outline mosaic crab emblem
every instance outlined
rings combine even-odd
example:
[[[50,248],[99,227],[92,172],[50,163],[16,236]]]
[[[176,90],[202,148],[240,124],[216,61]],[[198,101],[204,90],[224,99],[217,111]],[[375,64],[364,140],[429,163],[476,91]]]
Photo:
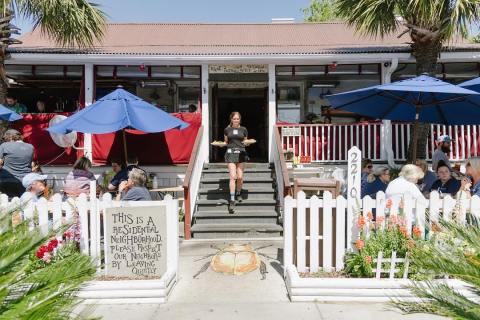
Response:
[[[231,244],[222,249],[212,245],[211,247],[218,250],[217,253],[210,254],[196,261],[205,260],[203,259],[211,258],[211,260],[205,263],[202,267],[192,278],[196,278],[210,267],[216,272],[231,275],[241,275],[249,273],[257,269],[259,269],[263,280],[265,280],[267,271],[265,262],[261,260],[260,255],[269,259],[274,259],[264,254],[256,251],[270,246],[265,246],[254,249],[250,244]]]

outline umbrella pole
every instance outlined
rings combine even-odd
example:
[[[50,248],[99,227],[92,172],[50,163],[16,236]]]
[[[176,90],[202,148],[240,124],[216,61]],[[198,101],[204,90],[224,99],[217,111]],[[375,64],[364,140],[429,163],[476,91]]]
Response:
[[[417,145],[418,135],[419,117],[419,113],[420,109],[417,105],[416,107],[416,112],[413,130],[413,137],[412,156],[412,163],[415,164],[417,155]]]
[[[128,153],[127,149],[126,136],[124,128],[122,131],[123,145],[125,161],[126,164],[128,160],[127,161]]]

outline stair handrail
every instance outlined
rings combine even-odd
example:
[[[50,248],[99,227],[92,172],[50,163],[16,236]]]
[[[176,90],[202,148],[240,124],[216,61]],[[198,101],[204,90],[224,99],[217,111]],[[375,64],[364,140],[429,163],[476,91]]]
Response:
[[[198,192],[204,160],[203,135],[203,126],[201,126],[198,131],[195,140],[183,182],[184,196],[184,238],[187,240],[191,238],[191,223],[194,207],[195,209],[196,196]]]
[[[291,186],[290,182],[289,173],[287,168],[280,135],[278,126],[275,126],[273,132],[274,130],[273,149],[273,157],[276,177],[277,185],[277,189],[279,193],[279,197],[282,207],[283,205],[283,198],[289,195],[293,195]],[[283,195],[280,194],[280,190],[283,190]]]

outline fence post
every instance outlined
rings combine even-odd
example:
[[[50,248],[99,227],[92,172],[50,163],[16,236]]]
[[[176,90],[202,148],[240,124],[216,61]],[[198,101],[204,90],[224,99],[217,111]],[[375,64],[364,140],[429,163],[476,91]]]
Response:
[[[354,146],[348,152],[348,169],[347,184],[348,188],[347,193],[347,200],[348,204],[347,211],[347,249],[351,251],[352,245],[352,239],[358,235],[358,232],[354,226],[354,220],[356,216],[357,208],[360,204],[361,186],[361,152],[358,148]]]
[[[338,271],[342,270],[344,266],[344,261],[343,263],[345,252],[345,236],[346,238],[345,229],[346,231],[345,225],[347,201],[343,196],[338,196],[336,199],[336,249],[335,247],[336,253],[336,270]]]
[[[319,256],[319,219],[320,213],[319,209],[322,205],[322,201],[315,195],[310,198],[310,253],[310,273],[318,272],[320,263]],[[324,219],[322,239],[323,237],[323,244],[325,240],[325,221]],[[323,206],[325,208],[325,197],[324,195]],[[323,262],[325,267],[325,250],[324,253],[324,258]],[[325,215],[326,213],[324,208],[323,214],[325,220]]]
[[[381,250],[378,254],[377,259],[376,276],[377,279],[380,279],[382,270],[382,263],[383,253]]]
[[[306,272],[306,212],[307,202],[310,202],[306,198],[305,192],[301,191],[297,195],[297,237],[296,241],[297,251],[297,268],[298,272]]]
[[[80,246],[82,253],[87,254],[92,254],[91,248],[91,242],[89,242],[94,236],[90,226],[88,222],[89,212],[87,198],[85,194],[80,194],[76,201],[70,198],[68,200],[69,212],[73,209],[77,210],[77,215],[76,219],[79,219],[80,227],[80,236],[81,240],[80,242]],[[90,212],[90,223],[93,218]],[[89,228],[91,236],[89,240]]]
[[[52,200],[51,205],[52,209],[53,229],[55,230],[59,228],[62,224],[62,198],[60,194],[55,194],[52,196]]]
[[[395,275],[396,257],[396,251],[393,251],[391,256],[390,265],[390,270],[389,277],[390,279],[394,279]]]
[[[290,196],[286,196],[284,202],[284,262],[284,275],[285,277],[287,267],[293,264],[293,242],[297,240],[293,238],[293,209],[295,205],[295,200]]]
[[[35,205],[35,206],[37,210],[38,218],[38,222],[41,232],[45,235],[47,234],[49,229],[48,210],[48,204],[46,199],[42,197],[38,201]]]
[[[333,225],[332,220],[332,203],[333,205],[332,194],[329,192],[324,192],[323,203],[323,268],[325,272],[330,272],[332,268],[332,235],[333,231],[332,226]]]

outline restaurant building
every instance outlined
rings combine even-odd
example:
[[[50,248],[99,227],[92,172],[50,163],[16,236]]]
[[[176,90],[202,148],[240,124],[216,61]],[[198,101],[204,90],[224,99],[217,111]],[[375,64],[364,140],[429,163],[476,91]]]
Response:
[[[235,110],[241,112],[243,124],[258,142],[250,151],[253,161],[266,162],[272,160],[271,148],[274,124],[323,123],[343,124],[369,120],[350,113],[331,110],[325,96],[332,94],[415,76],[415,65],[408,42],[408,34],[398,38],[394,35],[380,39],[365,37],[343,23],[282,23],[276,19],[276,23],[256,24],[132,24],[107,24],[104,40],[91,49],[61,48],[36,30],[21,37],[22,44],[10,47],[7,68],[11,94],[28,107],[29,112],[35,113],[37,101],[44,101],[48,113],[69,113],[88,105],[114,89],[119,85],[168,112],[192,119],[186,114],[195,110],[198,123],[204,126],[204,141],[223,139],[223,130],[228,123],[228,115]],[[436,77],[456,83],[480,76],[480,45],[470,43],[466,40],[458,40],[447,45],[441,54]],[[150,165],[187,163],[189,158],[188,152],[172,157],[153,157],[152,150],[141,149],[139,153],[143,162]],[[98,164],[105,164],[117,153],[104,150],[118,147],[111,141],[97,148],[93,139],[93,160]],[[52,162],[59,151],[52,147],[52,154],[42,153],[41,162],[62,165],[70,164],[73,157],[61,157]],[[208,161],[220,161],[224,158],[218,151],[210,147]],[[385,159],[387,152],[378,146],[373,152],[376,158]],[[90,137],[86,136],[86,148],[90,148]],[[382,123],[378,134],[386,128]]]

